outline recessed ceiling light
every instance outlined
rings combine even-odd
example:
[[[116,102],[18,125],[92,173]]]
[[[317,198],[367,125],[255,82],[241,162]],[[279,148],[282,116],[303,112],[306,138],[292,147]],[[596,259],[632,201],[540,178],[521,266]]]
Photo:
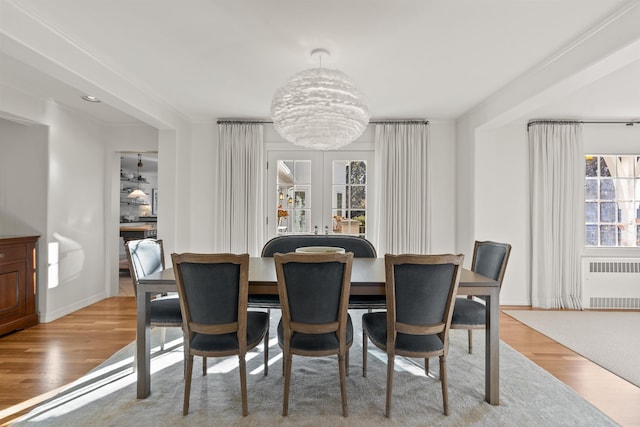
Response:
[[[94,96],[89,95],[86,95],[82,96],[82,99],[86,101],[91,102],[97,103],[101,102],[101,100]]]

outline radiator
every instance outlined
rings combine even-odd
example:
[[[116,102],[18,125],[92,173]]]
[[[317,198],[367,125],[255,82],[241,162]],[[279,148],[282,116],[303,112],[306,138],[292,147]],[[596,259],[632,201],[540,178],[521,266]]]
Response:
[[[640,309],[640,258],[600,258],[584,257],[582,262],[583,307],[587,308],[610,309]]]

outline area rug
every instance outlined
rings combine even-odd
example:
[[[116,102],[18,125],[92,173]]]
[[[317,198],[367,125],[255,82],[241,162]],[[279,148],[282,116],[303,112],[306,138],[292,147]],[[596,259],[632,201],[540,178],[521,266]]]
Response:
[[[189,415],[182,416],[183,389],[182,339],[170,327],[167,334],[171,340],[163,353],[154,347],[152,360],[151,395],[145,399],[136,399],[136,377],[132,369],[134,343],[125,347],[96,369],[54,398],[36,408],[14,425],[19,426],[180,426],[184,425],[209,426],[372,426],[376,425],[415,426],[613,426],[614,422],[562,383],[502,342],[500,348],[500,406],[493,406],[484,401],[484,335],[474,333],[474,355],[466,352],[466,331],[452,331],[448,363],[450,416],[443,416],[441,388],[437,378],[438,360],[432,360],[430,377],[425,377],[422,362],[397,357],[394,381],[392,417],[388,420],[384,415],[386,384],[386,355],[369,345],[368,377],[362,378],[362,349],[359,322],[361,313],[352,312],[356,334],[350,356],[350,374],[347,385],[349,417],[342,418],[336,357],[317,358],[294,357],[288,417],[281,416],[283,388],[281,353],[274,338],[270,343],[270,367],[268,377],[263,374],[260,348],[248,355],[248,416],[242,418],[237,358],[209,360],[207,377],[201,374],[201,359],[197,358],[194,368]],[[279,311],[272,310],[273,327],[279,318]],[[151,341],[157,345],[158,336],[154,330]]]
[[[504,310],[506,314],[570,349],[640,388],[640,370],[638,363],[640,352],[640,312],[564,311],[534,310]]]

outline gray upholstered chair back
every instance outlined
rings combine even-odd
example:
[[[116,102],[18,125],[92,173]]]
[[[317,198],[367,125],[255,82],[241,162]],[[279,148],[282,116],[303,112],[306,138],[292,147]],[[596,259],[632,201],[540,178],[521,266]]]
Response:
[[[295,252],[296,248],[311,246],[327,246],[344,248],[346,252],[352,252],[356,258],[374,258],[378,256],[373,245],[368,240],[356,236],[340,235],[286,235],[273,238],[264,245],[261,256],[264,257],[271,257],[276,253],[284,253]]]
[[[446,320],[446,314],[447,304],[450,294],[455,272],[455,266],[451,264],[434,265],[426,264],[402,264],[395,267],[394,273],[396,321],[404,323],[419,325],[427,325],[439,323]]]
[[[137,295],[137,286],[135,286],[140,278],[156,272],[164,270],[165,266],[164,259],[163,244],[162,240],[148,239],[130,240],[125,243],[125,247],[129,263],[129,267],[131,276],[134,281],[134,289]]]
[[[291,320],[295,322],[319,324],[337,321],[339,312],[343,274],[346,265],[337,262],[325,263],[317,263],[291,262],[283,265],[283,270],[289,305]]]
[[[472,266],[473,271],[495,280],[501,284],[504,276],[512,245],[508,244],[488,241],[476,241],[474,247],[474,252]]]
[[[346,318],[346,312],[350,286],[352,261],[353,257],[352,253],[340,254],[331,253],[313,254],[303,254],[289,253],[287,254],[278,254],[275,258],[279,292],[284,319],[288,322],[294,322],[310,324],[327,324],[338,321],[342,323]]]
[[[227,324],[237,322],[238,316],[240,265],[229,263],[197,263],[183,262],[177,265],[178,271],[175,273],[180,275],[184,293],[180,294],[191,317],[189,321],[205,325]]]
[[[396,330],[406,333],[402,325],[411,325],[419,328],[411,333],[421,334],[420,328],[428,326],[438,328],[429,333],[440,333],[444,342],[448,341],[448,334],[464,256],[460,255],[393,255],[387,254],[385,258],[387,309],[387,320],[390,333]]]

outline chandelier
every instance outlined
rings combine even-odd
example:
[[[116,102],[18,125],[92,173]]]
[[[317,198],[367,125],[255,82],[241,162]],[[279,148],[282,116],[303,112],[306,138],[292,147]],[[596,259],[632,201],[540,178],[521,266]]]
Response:
[[[353,142],[363,134],[369,121],[369,112],[363,96],[349,76],[339,70],[322,68],[321,61],[322,55],[330,55],[327,49],[314,49],[310,54],[320,56],[320,68],[307,69],[292,76],[285,85],[277,89],[272,100],[271,113],[274,127],[281,136],[291,143],[312,149],[323,150],[337,149]]]

